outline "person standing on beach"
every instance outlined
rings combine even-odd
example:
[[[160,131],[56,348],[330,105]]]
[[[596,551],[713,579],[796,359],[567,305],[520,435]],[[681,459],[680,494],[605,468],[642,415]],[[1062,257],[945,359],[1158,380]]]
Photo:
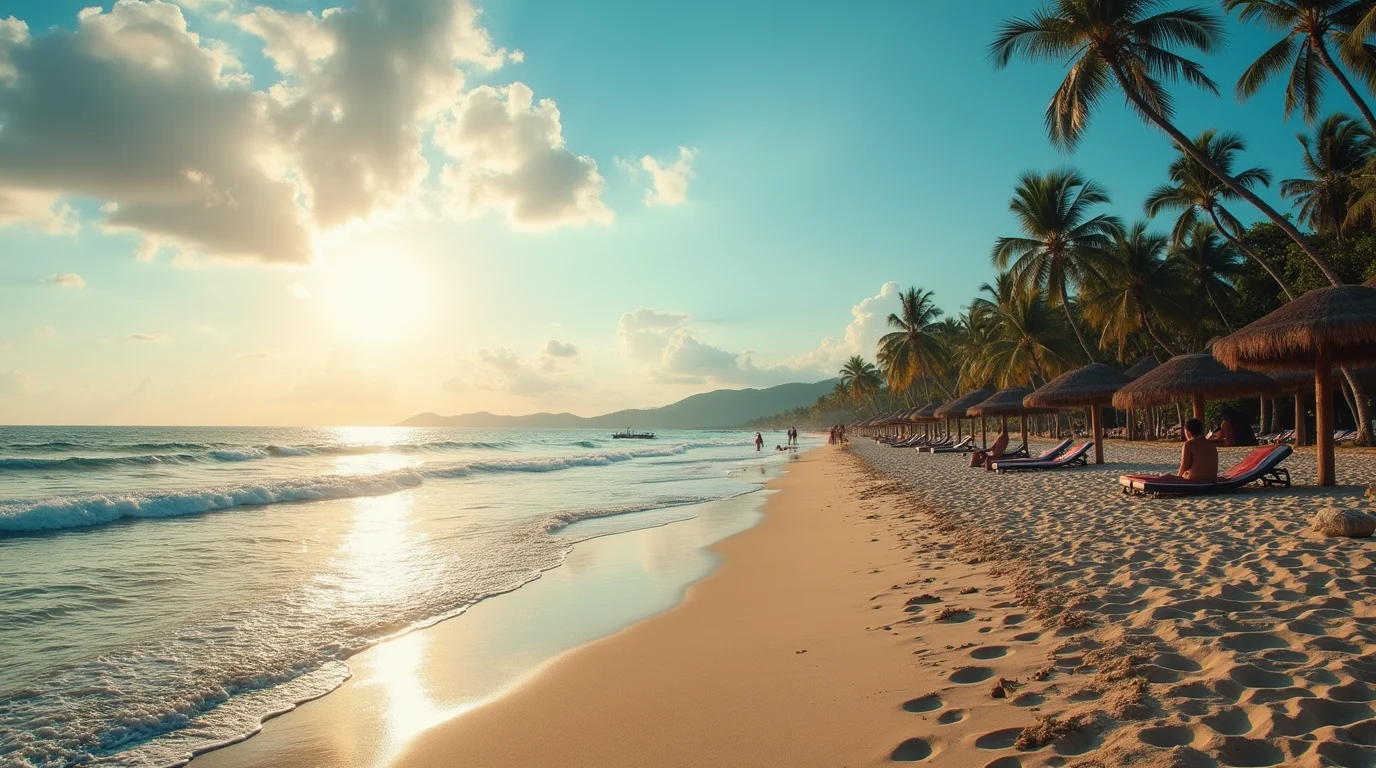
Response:
[[[756,451],[758,452],[762,450],[763,440],[761,433],[757,432],[755,437],[755,441]]]

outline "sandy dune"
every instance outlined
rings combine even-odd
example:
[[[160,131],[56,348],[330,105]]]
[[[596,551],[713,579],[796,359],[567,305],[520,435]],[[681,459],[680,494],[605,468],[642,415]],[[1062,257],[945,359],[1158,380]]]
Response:
[[[994,646],[973,649],[993,661],[979,661],[909,708],[924,710],[930,722],[913,729],[911,757],[943,765],[1018,768],[1029,766],[1376,766],[1376,539],[1324,539],[1308,530],[1310,515],[1323,506],[1371,507],[1361,494],[1376,477],[1376,454],[1347,451],[1339,454],[1339,482],[1363,485],[1322,489],[1250,490],[1223,496],[1186,499],[1126,498],[1117,493],[1117,474],[1171,468],[1175,446],[1111,443],[1105,454],[1120,463],[1055,472],[1000,476],[965,468],[963,457],[922,455],[861,440],[853,452],[911,491],[909,502],[897,502],[883,517],[911,545],[919,568],[941,559],[925,520],[958,544],[952,557],[994,563],[993,572],[1044,632],[1036,642],[1047,663],[1029,675],[1005,664]],[[971,679],[991,680],[1002,674],[1020,679],[1003,709],[985,707],[980,724],[952,740],[942,724],[970,705]],[[1066,735],[1038,749],[1016,749],[1021,725],[1035,716],[1066,727]],[[1286,462],[1298,484],[1313,482],[1313,453],[1300,451]],[[941,760],[943,741],[949,754],[975,746],[986,758]],[[1224,467],[1236,461],[1246,449],[1231,449],[1220,458]],[[988,683],[976,687],[988,700]],[[938,755],[922,758],[935,745]]]

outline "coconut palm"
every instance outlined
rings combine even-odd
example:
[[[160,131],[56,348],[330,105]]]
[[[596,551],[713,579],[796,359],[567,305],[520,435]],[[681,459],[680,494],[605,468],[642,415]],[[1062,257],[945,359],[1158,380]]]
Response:
[[[839,371],[841,383],[854,400],[867,399],[872,409],[877,409],[877,396],[882,384],[882,380],[878,370],[875,366],[858,355],[850,357]]]
[[[1237,296],[1235,282],[1243,275],[1236,253],[1226,246],[1213,226],[1204,222],[1198,222],[1189,234],[1185,242],[1171,252],[1168,258],[1175,261],[1185,278],[1197,287],[1217,313],[1225,329],[1231,334],[1233,328],[1223,307],[1234,302]]]
[[[1302,163],[1308,178],[1286,179],[1280,183],[1281,194],[1294,202],[1299,209],[1300,222],[1320,232],[1332,232],[1340,238],[1353,222],[1349,220],[1354,197],[1359,189],[1359,178],[1365,174],[1367,162],[1372,153],[1373,143],[1371,132],[1357,121],[1340,113],[1327,116],[1318,124],[1312,137],[1301,133],[1297,137],[1304,149]]]
[[[1180,211],[1172,231],[1173,246],[1181,246],[1197,225],[1201,214],[1208,217],[1217,231],[1236,249],[1255,261],[1276,281],[1290,300],[1294,298],[1293,291],[1280,273],[1241,240],[1242,225],[1223,204],[1240,198],[1191,156],[1177,147],[1178,155],[1169,165],[1168,174],[1171,183],[1160,185],[1151,192],[1144,204],[1145,211],[1150,218],[1167,211]],[[1245,141],[1237,134],[1206,129],[1192,143],[1218,167],[1249,189],[1270,184],[1271,174],[1265,168],[1253,167],[1234,174],[1233,167],[1237,154],[1245,150]]]
[[[924,402],[931,402],[929,375],[941,352],[934,325],[943,313],[932,301],[933,292],[911,288],[899,294],[900,312],[888,315],[888,325],[896,330],[880,338],[878,356],[891,392],[908,390],[919,378],[922,382]]]
[[[1069,367],[1076,343],[1066,324],[1048,304],[1043,293],[1037,290],[1019,290],[1007,273],[1001,273],[993,285],[985,284],[980,288],[983,295],[972,301],[969,315],[992,327],[992,339],[982,352],[980,375],[1002,387],[1043,384]]]
[[[1175,354],[1163,336],[1163,327],[1189,317],[1188,286],[1176,264],[1165,259],[1169,241],[1165,236],[1147,232],[1145,222],[1138,222],[1115,236],[1110,255],[1095,278],[1088,282],[1082,294],[1083,312],[1086,319],[1102,331],[1101,344],[1105,349],[1116,346],[1119,359],[1124,357],[1129,343],[1137,335],[1144,332],[1171,357]]]
[[[1220,17],[1199,7],[1159,11],[1163,0],[1051,0],[1028,19],[1013,18],[1003,22],[989,50],[996,67],[1003,68],[1016,56],[1033,60],[1069,61],[1069,72],[1046,109],[1046,123],[1052,142],[1064,149],[1072,149],[1085,134],[1094,110],[1116,85],[1139,116],[1164,131],[1182,151],[1191,156],[1233,192],[1257,208],[1291,238],[1335,285],[1342,283],[1335,270],[1289,220],[1201,153],[1173,123],[1173,101],[1165,85],[1179,80],[1217,95],[1218,88],[1198,63],[1174,53],[1170,48],[1185,47],[1209,53],[1217,49],[1225,37]]]
[[[1121,232],[1121,222],[1114,216],[1102,213],[1090,215],[1094,206],[1110,202],[1106,190],[1073,169],[1057,169],[1044,174],[1029,172],[1022,174],[1009,206],[1025,236],[998,238],[991,254],[992,263],[1000,270],[1008,270],[1022,291],[1044,290],[1049,298],[1064,309],[1069,324],[1090,362],[1095,362],[1094,353],[1071,307],[1069,292],[1094,273],[1116,233]]]
[[[1376,129],[1376,117],[1331,54],[1329,47],[1331,42],[1347,66],[1370,82],[1376,70],[1366,46],[1348,46],[1349,33],[1373,7],[1371,0],[1223,0],[1223,7],[1227,12],[1237,11],[1240,21],[1255,22],[1284,34],[1281,40],[1267,50],[1244,71],[1236,86],[1237,97],[1246,100],[1289,66],[1289,73],[1285,93],[1285,115],[1287,119],[1298,106],[1306,121],[1313,122],[1319,115],[1326,75],[1331,74],[1339,83],[1372,129]]]

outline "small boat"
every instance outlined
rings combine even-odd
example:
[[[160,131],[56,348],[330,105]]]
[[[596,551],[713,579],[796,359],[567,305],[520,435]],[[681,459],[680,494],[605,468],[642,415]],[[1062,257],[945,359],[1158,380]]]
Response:
[[[651,432],[637,432],[628,429],[613,434],[612,437],[616,439],[655,439],[655,434]]]

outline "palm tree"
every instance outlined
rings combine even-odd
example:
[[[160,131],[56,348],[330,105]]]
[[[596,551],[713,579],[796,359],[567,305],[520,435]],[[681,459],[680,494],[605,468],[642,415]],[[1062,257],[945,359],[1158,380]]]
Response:
[[[1207,215],[1218,232],[1236,249],[1255,261],[1275,280],[1290,300],[1294,298],[1293,291],[1283,277],[1256,252],[1244,244],[1241,238],[1242,224],[1222,205],[1226,201],[1236,201],[1238,196],[1191,156],[1177,147],[1178,155],[1169,166],[1168,173],[1171,183],[1160,185],[1149,194],[1144,206],[1147,215],[1153,217],[1166,211],[1179,211],[1172,233],[1173,245],[1180,246],[1197,226],[1200,214]],[[1245,150],[1245,141],[1236,133],[1219,133],[1213,129],[1206,129],[1192,143],[1218,167],[1249,189],[1270,184],[1271,174],[1266,169],[1254,167],[1235,174],[1233,168],[1236,155]]]
[[[1186,278],[1200,289],[1209,303],[1214,307],[1225,329],[1231,334],[1233,329],[1223,308],[1224,303],[1230,303],[1238,297],[1234,282],[1239,279],[1242,273],[1236,254],[1224,245],[1213,226],[1200,221],[1195,226],[1184,243],[1170,253],[1168,258],[1175,261]]]
[[[1170,356],[1175,354],[1163,337],[1161,325],[1176,323],[1189,316],[1188,302],[1183,299],[1188,293],[1188,286],[1176,265],[1165,259],[1168,243],[1166,236],[1146,232],[1146,222],[1138,222],[1116,235],[1110,257],[1096,277],[1086,285],[1082,299],[1084,316],[1102,330],[1102,346],[1116,345],[1119,359],[1123,358],[1128,344],[1136,334],[1144,332]]]
[[[854,355],[849,358],[840,370],[841,384],[854,399],[867,398],[873,410],[877,410],[877,402],[876,398],[881,386],[881,377],[875,365],[865,360],[860,355]]]
[[[1331,232],[1340,238],[1352,223],[1350,214],[1354,198],[1359,188],[1359,177],[1364,175],[1367,162],[1372,153],[1373,143],[1371,132],[1355,120],[1338,112],[1327,117],[1319,123],[1312,138],[1304,133],[1297,136],[1304,149],[1303,166],[1308,178],[1283,180],[1280,185],[1281,195],[1292,200],[1299,209],[1301,223],[1319,232]]]
[[[1254,95],[1267,82],[1291,65],[1285,95],[1285,115],[1287,119],[1298,105],[1308,123],[1317,119],[1321,106],[1326,71],[1334,76],[1372,129],[1376,129],[1376,118],[1346,75],[1333,59],[1328,47],[1330,41],[1336,44],[1345,64],[1370,82],[1374,73],[1370,56],[1364,47],[1348,45],[1350,31],[1372,8],[1371,0],[1222,0],[1226,12],[1238,11],[1240,21],[1253,21],[1284,34],[1281,40],[1266,51],[1244,71],[1236,86],[1237,96],[1244,100]]]
[[[1016,56],[1034,60],[1071,61],[1068,73],[1045,112],[1051,141],[1063,149],[1072,149],[1085,134],[1094,109],[1102,103],[1109,90],[1116,85],[1140,117],[1164,131],[1178,146],[1241,198],[1253,205],[1297,243],[1334,285],[1342,283],[1336,272],[1289,220],[1205,156],[1173,123],[1173,103],[1165,84],[1180,80],[1217,95],[1218,89],[1199,64],[1167,49],[1180,45],[1209,54],[1221,44],[1224,34],[1220,17],[1198,7],[1156,12],[1161,0],[1052,0],[1028,19],[1014,18],[1003,23],[989,51],[996,67],[1003,68]]]
[[[1095,362],[1094,353],[1071,307],[1069,291],[1092,275],[1116,233],[1121,232],[1121,223],[1116,217],[1106,214],[1089,215],[1091,207],[1110,202],[1106,190],[1073,169],[1059,169],[1043,174],[1028,172],[1021,175],[1009,208],[1018,221],[1025,237],[1002,237],[997,240],[991,254],[994,265],[1001,270],[1008,270],[1021,290],[1044,289],[1051,300],[1063,307],[1069,324],[1090,362]]]
[[[992,327],[992,339],[982,351],[980,375],[1002,387],[1045,383],[1068,368],[1076,342],[1068,328],[1046,301],[1045,294],[1037,290],[1020,290],[1007,273],[1000,273],[994,285],[984,284],[981,288],[982,295],[972,302],[969,315]]]
[[[908,389],[918,378],[922,380],[924,402],[931,402],[929,376],[935,362],[940,356],[940,346],[935,334],[935,324],[943,313],[932,301],[933,292],[911,288],[899,294],[900,310],[898,314],[890,314],[887,319],[888,325],[896,330],[880,338],[878,357],[883,368],[891,392]]]

